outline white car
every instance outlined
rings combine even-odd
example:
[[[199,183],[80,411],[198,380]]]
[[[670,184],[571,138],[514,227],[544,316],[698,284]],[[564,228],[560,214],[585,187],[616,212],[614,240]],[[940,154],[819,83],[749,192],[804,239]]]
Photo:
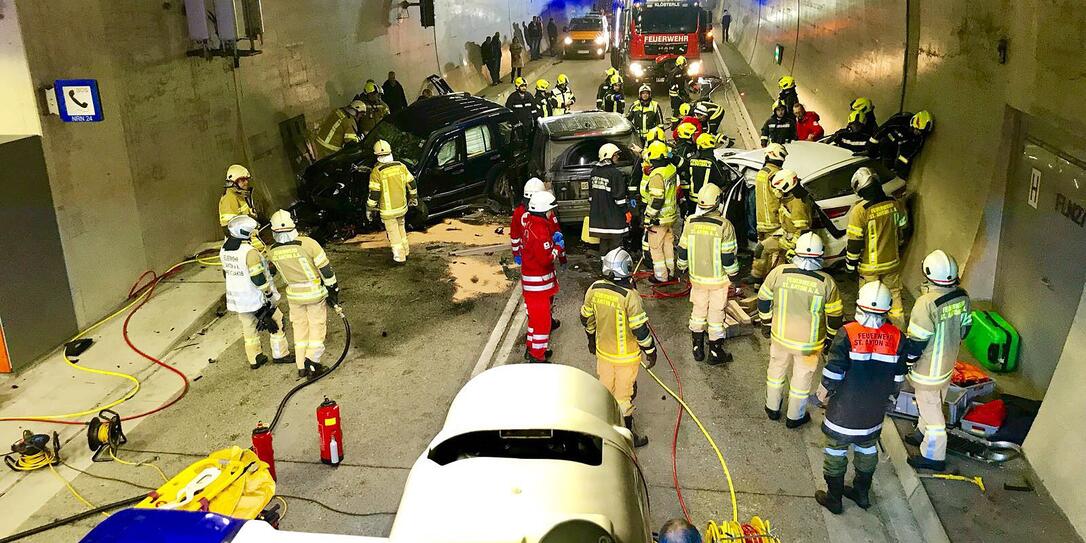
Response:
[[[631,434],[625,427],[615,399],[597,379],[580,369],[556,364],[518,364],[493,368],[470,380],[452,401],[444,426],[411,468],[390,536],[391,541],[442,543],[543,543],[563,541],[646,543],[652,542],[645,479],[636,463]]]
[[[857,156],[847,149],[819,142],[800,141],[784,144],[788,152],[783,168],[795,170],[802,185],[810,195],[816,205],[813,218],[814,228],[823,239],[825,246],[825,260],[827,267],[843,260],[847,242],[846,231],[849,211],[858,198],[851,190],[851,177],[858,168],[866,166],[878,173],[886,193],[900,199],[906,196],[906,182],[886,168],[878,160],[863,156]],[[748,186],[753,187],[755,175],[764,165],[764,149],[742,150],[727,148],[716,150],[716,157],[725,164],[730,166],[742,175]]]

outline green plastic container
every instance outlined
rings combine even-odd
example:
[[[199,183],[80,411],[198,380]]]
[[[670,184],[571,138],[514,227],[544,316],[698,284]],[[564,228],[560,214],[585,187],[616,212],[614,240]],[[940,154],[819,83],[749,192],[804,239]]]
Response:
[[[966,346],[976,359],[988,370],[1001,373],[1012,372],[1017,370],[1020,339],[1018,332],[1004,318],[994,311],[972,311],[972,327],[965,341]]]

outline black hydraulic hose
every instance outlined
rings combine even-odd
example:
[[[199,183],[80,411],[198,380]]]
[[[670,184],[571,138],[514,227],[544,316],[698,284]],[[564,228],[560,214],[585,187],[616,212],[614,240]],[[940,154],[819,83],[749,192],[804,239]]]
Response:
[[[302,389],[319,381],[331,373],[340,366],[345,359],[351,344],[351,327],[349,321],[339,306],[334,307],[342,320],[345,331],[345,343],[342,351],[337,361],[325,372],[313,379],[304,381],[294,387],[284,396],[279,405],[273,419],[268,427],[269,432],[273,431],[280,419],[288,402],[293,395]]]
[[[27,537],[73,523],[82,519],[122,507],[134,504],[143,500],[147,497],[146,493],[135,496],[88,510],[21,532],[0,539],[0,543],[9,543],[23,539]]]

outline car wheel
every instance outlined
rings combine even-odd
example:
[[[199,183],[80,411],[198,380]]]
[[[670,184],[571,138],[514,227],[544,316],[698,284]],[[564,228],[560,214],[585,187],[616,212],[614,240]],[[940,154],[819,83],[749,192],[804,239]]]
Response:
[[[507,170],[501,169],[492,174],[491,180],[488,184],[487,195],[491,209],[496,213],[504,214],[511,212],[515,205],[515,190]]]

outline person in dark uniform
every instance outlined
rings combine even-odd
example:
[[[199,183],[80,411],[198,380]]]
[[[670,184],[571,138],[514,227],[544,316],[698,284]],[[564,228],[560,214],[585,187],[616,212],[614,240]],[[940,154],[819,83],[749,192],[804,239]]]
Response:
[[[627,197],[628,183],[626,176],[614,165],[619,148],[615,144],[607,143],[599,148],[599,161],[592,171],[589,180],[590,186],[589,199],[590,203],[589,224],[589,234],[600,240],[599,246],[601,258],[622,245],[624,236],[628,233],[627,212],[629,208],[629,201]],[[605,266],[603,270],[605,276],[608,272]]]

